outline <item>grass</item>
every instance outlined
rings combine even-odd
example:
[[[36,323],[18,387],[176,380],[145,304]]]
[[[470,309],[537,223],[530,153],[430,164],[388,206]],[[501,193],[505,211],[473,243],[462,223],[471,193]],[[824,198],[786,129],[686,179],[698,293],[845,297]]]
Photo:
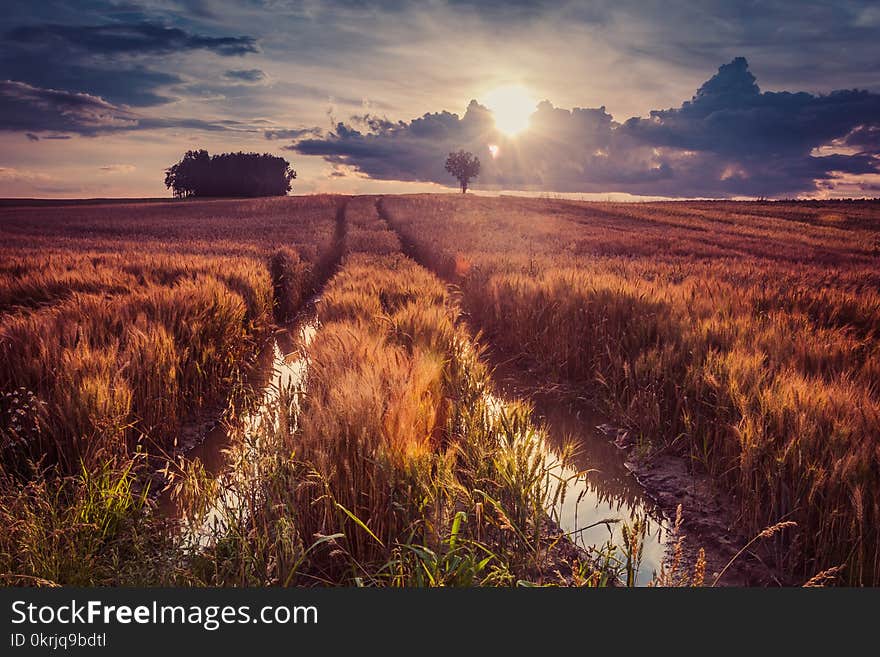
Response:
[[[8,584],[119,584],[445,586],[634,583],[645,536],[638,523],[625,529],[623,546],[605,545],[588,556],[574,549],[552,522],[552,510],[564,492],[528,404],[494,397],[482,345],[507,351],[544,382],[564,382],[636,436],[644,450],[674,450],[736,497],[744,530],[769,547],[792,581],[876,584],[880,575],[880,504],[877,460],[880,309],[876,206],[869,203],[738,203],[596,204],[528,199],[397,197],[347,199],[318,196],[302,199],[0,207],[0,524],[0,576]],[[215,479],[184,458],[177,489],[182,518],[164,518],[156,507],[157,469],[176,452],[192,418],[217,412],[244,394],[243,371],[272,328],[289,321],[327,277],[317,306],[319,329],[307,352],[306,389],[285,390],[254,431],[241,426],[230,451],[231,470]],[[683,564],[679,555],[656,578],[659,585],[708,585],[704,563]]]
[[[197,411],[223,402],[241,376],[241,368],[258,349],[276,313],[285,316],[301,304],[314,284],[313,275],[331,251],[336,200],[319,197],[283,205],[276,201],[116,205],[93,207],[0,209],[0,230],[5,241],[0,275],[0,353],[5,365],[0,374],[0,416],[6,419],[0,438],[3,462],[8,469],[41,458],[60,464],[65,472],[74,473],[82,460],[90,465],[94,454],[127,455],[140,444],[152,451],[173,451],[181,425]],[[14,391],[30,395],[35,414],[15,401]],[[264,231],[284,226],[273,239]],[[15,422],[16,417],[29,417],[26,424]],[[254,232],[246,239],[243,228]]]
[[[276,315],[283,319],[299,306],[333,266],[338,200],[332,197],[297,199],[91,206],[0,208],[0,234],[3,243],[0,270],[0,474],[0,514],[8,530],[0,541],[0,571],[20,578],[82,584],[128,581],[117,563],[143,542],[136,537],[150,513],[145,495],[157,466],[181,449],[180,439],[188,424],[201,415],[216,415],[241,392],[244,370],[263,343]]]
[[[75,475],[60,476],[53,470],[32,472],[27,480],[4,473],[0,477],[0,519],[5,529],[0,544],[0,571],[3,585],[147,585],[155,582],[155,556],[162,553],[162,537],[146,512],[148,488],[138,489],[135,468],[141,466],[144,459],[131,459],[121,463],[108,457],[100,465],[82,469]]]
[[[297,201],[291,214],[308,230],[314,211],[336,222],[326,252],[344,253],[343,265],[327,285],[318,304],[320,328],[308,352],[307,390],[286,390],[258,423],[238,424],[228,472],[214,479],[197,463],[178,456],[173,473],[180,520],[162,517],[152,493],[158,453],[170,453],[185,418],[215,395],[227,395],[240,367],[273,320],[287,322],[319,279],[322,256],[277,241],[255,258],[252,246],[219,239],[211,252],[203,242],[180,239],[173,249],[195,251],[181,264],[171,246],[133,238],[153,230],[149,223],[118,226],[118,214],[100,218],[120,256],[102,252],[112,247],[101,235],[87,242],[77,222],[93,226],[98,219],[72,211],[71,244],[43,256],[20,245],[9,248],[16,265],[7,269],[8,308],[2,318],[6,355],[4,411],[16,421],[5,435],[0,497],[0,521],[10,529],[0,539],[0,572],[9,585],[79,584],[456,586],[534,584],[608,585],[616,576],[612,558],[597,566],[560,536],[547,514],[565,486],[553,476],[541,431],[533,425],[529,406],[495,399],[480,347],[459,323],[459,309],[441,280],[400,253],[400,241],[377,214],[374,199],[352,198],[343,211],[334,198]],[[163,224],[164,207],[151,205],[154,221]],[[24,229],[17,214],[9,220],[9,233]],[[43,228],[33,229],[35,242],[44,238]],[[305,237],[320,242],[323,229]],[[226,225],[237,231],[234,213]]]
[[[777,560],[793,581],[803,581],[819,571],[844,565],[844,579],[853,584],[880,584],[880,473],[876,458],[880,427],[877,380],[880,369],[880,300],[876,250],[878,209],[876,203],[730,203],[708,202],[627,204],[475,198],[385,197],[384,212],[401,233],[408,251],[461,287],[469,317],[496,346],[516,355],[547,380],[574,382],[593,403],[647,445],[677,451],[735,495],[743,527],[753,534],[782,520],[797,522],[797,529],[774,537]]]
[[[214,525],[209,553],[198,560],[204,582],[212,585],[325,584],[376,586],[512,585],[520,581],[560,583],[559,538],[547,524],[547,512],[562,489],[551,477],[541,432],[534,427],[528,406],[501,402],[491,396],[488,371],[479,358],[480,350],[458,324],[458,308],[439,279],[400,253],[389,253],[397,238],[377,215],[373,199],[352,199],[347,208],[346,254],[341,269],[329,282],[318,304],[320,327],[308,351],[309,372],[306,392],[288,391],[275,411],[280,422],[262,422],[262,431],[239,442],[237,474],[215,495],[195,495],[192,499],[221,509],[221,521]],[[608,582],[608,576],[581,566],[582,582]],[[198,507],[192,515],[202,522]]]

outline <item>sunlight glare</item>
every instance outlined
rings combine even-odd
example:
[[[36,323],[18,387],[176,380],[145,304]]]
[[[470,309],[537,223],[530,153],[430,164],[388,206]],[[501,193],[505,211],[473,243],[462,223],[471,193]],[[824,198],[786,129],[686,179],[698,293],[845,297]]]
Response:
[[[495,159],[498,157],[500,150],[497,144],[489,144],[488,149],[490,153],[492,158]]]
[[[529,127],[530,118],[536,108],[537,102],[524,87],[516,85],[496,88],[485,95],[484,104],[493,114],[496,126],[499,130],[508,136],[514,136]]]

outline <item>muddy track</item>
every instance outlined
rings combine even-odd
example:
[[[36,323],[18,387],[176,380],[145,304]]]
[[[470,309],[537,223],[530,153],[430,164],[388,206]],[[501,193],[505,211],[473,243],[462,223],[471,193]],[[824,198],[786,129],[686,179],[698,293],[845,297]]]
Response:
[[[246,365],[244,375],[246,388],[261,388],[259,373],[264,367],[267,357],[264,352],[273,341],[290,343],[289,331],[300,322],[303,311],[313,305],[316,298],[327,282],[338,270],[344,253],[347,228],[346,209],[350,198],[343,196],[339,198],[334,218],[333,244],[326,254],[315,264],[309,289],[308,298],[303,301],[295,316],[287,321],[276,321],[270,328],[269,333],[260,349]],[[198,446],[199,441],[223,422],[227,410],[226,405],[219,402],[184,426],[180,433],[186,438],[180,441],[179,452],[185,454]]]
[[[326,283],[339,269],[345,248],[345,238],[347,231],[346,209],[349,197],[340,197],[334,219],[333,243],[327,254],[316,263],[309,291],[309,298],[304,301],[294,316],[285,321],[276,321],[258,352],[243,366],[241,400],[230,399],[206,409],[181,427],[177,447],[169,457],[176,458],[182,456],[188,460],[199,459],[209,476],[218,476],[226,466],[224,451],[229,446],[231,438],[230,423],[234,423],[239,414],[263,394],[277,370],[276,351],[280,350],[283,358],[299,349],[299,341],[295,335],[301,326],[309,322],[316,314],[315,303]],[[157,472],[152,488],[159,492],[159,506],[166,514],[173,511],[167,491],[168,479]]]
[[[584,406],[570,386],[548,387],[535,384],[536,376],[527,366],[515,365],[519,359],[517,354],[502,354],[492,351],[490,360],[494,365],[503,364],[503,381],[514,393],[533,402],[551,433],[564,431],[584,437],[588,441],[606,441],[617,446],[619,466],[630,472],[644,495],[658,507],[669,526],[674,523],[678,506],[683,508],[682,533],[684,537],[681,554],[683,563],[690,566],[696,562],[700,548],[705,551],[706,567],[706,584],[712,584],[716,574],[721,573],[734,556],[752,537],[742,533],[738,526],[735,501],[720,491],[709,476],[695,471],[683,457],[662,452],[647,458],[637,456],[635,446],[628,442],[625,431],[606,421],[598,423],[596,414]],[[725,586],[768,586],[788,584],[774,566],[769,554],[756,544],[755,550],[747,551],[729,566],[717,584]],[[406,255],[432,271],[447,283],[456,287],[458,281],[453,268],[446,267],[420,249],[411,238],[402,231],[386,210],[381,196],[376,205],[378,214],[398,235]],[[549,403],[554,408],[568,407],[571,411],[555,417],[540,411]],[[674,557],[675,540],[667,542],[665,563],[668,567]],[[555,426],[557,422],[568,427]]]
[[[415,241],[394,222],[384,205],[384,197],[379,197],[376,202],[376,209],[379,216],[388,226],[392,230],[398,235],[403,253],[433,273],[446,283],[454,286],[457,282],[454,264],[447,263],[441,266],[430,257],[428,253],[419,247]]]
[[[338,198],[334,221],[333,244],[325,256],[316,263],[310,292],[310,296],[316,296],[327,282],[337,271],[340,265],[344,252],[347,229],[346,210],[350,198],[342,196]]]
[[[270,343],[274,348],[270,353],[269,363],[262,377],[263,401],[259,409],[238,417],[237,426],[252,426],[252,417],[262,418],[278,397],[278,390],[285,388],[283,380],[286,369],[288,380],[305,381],[307,369],[307,351],[311,338],[306,335],[314,336],[318,328],[317,314],[313,298],[290,324],[278,329]],[[541,565],[527,575],[532,579],[548,582],[572,581],[572,564],[588,560],[591,556],[568,537],[551,516],[547,515],[541,528],[547,548]],[[224,478],[236,466],[228,462],[224,449],[230,446],[237,432],[233,426],[228,427],[220,426],[205,442],[195,447],[187,456],[201,460],[209,477]],[[212,523],[222,516],[222,511],[209,511],[204,522],[194,530],[188,529],[188,539],[203,544],[211,539]],[[346,236],[349,232],[346,211],[347,201],[342,201],[337,216],[337,236],[340,256],[347,253]],[[163,507],[167,516],[175,515],[176,508],[167,495]],[[224,497],[224,504],[237,505],[236,497]],[[276,388],[271,386],[272,377],[282,380]],[[390,231],[387,221],[378,216],[378,221]]]

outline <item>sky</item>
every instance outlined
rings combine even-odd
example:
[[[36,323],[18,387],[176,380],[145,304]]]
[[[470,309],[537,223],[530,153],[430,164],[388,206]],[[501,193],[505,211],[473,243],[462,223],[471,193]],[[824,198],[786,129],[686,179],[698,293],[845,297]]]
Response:
[[[609,198],[880,197],[880,6],[877,2],[789,0],[754,1],[600,0],[589,2],[458,0],[331,1],[263,0],[4,0],[0,36],[0,197],[168,197],[163,171],[190,149],[267,152],[286,158],[297,172],[292,193],[368,193],[453,192],[458,184],[443,167],[447,153],[464,148],[481,158],[482,171],[470,188],[482,193],[511,192]],[[522,129],[514,135],[502,128],[505,118],[520,119]]]

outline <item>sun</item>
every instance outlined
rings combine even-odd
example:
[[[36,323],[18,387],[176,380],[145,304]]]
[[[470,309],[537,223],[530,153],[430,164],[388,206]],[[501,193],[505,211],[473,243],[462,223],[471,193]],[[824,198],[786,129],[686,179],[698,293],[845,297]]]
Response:
[[[516,135],[529,127],[530,118],[536,108],[537,102],[526,88],[518,85],[510,85],[497,88],[487,93],[483,99],[484,104],[493,113],[495,124],[499,131],[511,137]]]

